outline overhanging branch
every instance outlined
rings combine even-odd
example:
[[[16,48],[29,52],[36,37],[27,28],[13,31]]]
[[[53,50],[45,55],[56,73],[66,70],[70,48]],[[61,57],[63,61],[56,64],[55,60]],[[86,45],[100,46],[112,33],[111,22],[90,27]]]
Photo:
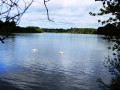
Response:
[[[53,21],[49,18],[49,14],[48,9],[46,3],[47,2],[51,0],[44,0],[44,5],[46,9],[47,12],[47,16],[48,20],[53,22],[55,21]]]

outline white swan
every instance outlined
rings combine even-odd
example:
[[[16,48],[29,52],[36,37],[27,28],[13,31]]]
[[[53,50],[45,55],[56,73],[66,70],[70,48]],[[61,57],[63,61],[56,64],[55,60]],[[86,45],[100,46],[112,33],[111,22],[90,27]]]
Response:
[[[63,54],[64,53],[60,51],[59,54]]]
[[[32,52],[38,52],[38,49],[32,49]]]

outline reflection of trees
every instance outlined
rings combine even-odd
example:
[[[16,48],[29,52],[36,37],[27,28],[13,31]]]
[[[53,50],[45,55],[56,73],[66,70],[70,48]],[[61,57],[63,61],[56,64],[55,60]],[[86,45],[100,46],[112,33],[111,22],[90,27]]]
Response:
[[[108,67],[109,72],[113,75],[111,82],[109,85],[103,82],[103,80],[101,78],[97,79],[97,81],[100,87],[105,90],[120,90],[120,37],[119,36],[113,37],[114,36],[110,37],[111,36],[104,38],[108,40],[108,42],[112,42],[115,44],[113,46],[109,46],[108,49],[110,51],[111,55],[107,55],[109,56],[105,57],[105,61],[104,65],[107,69]]]

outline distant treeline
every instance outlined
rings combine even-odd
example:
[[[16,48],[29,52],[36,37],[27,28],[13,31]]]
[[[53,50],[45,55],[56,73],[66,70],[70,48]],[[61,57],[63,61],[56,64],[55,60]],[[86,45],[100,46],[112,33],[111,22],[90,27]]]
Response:
[[[102,27],[98,27],[98,29],[90,28],[77,28],[63,29],[44,29],[46,28],[42,29],[45,31],[43,32],[48,32],[61,33],[72,33],[85,34],[97,34],[104,35],[115,36],[119,36],[120,34],[120,29],[119,29],[115,26],[111,24],[108,24]]]
[[[43,30],[38,27],[31,26],[25,27],[16,26],[15,22],[14,21],[8,22],[6,22],[0,21],[0,33],[40,33],[45,31]]]
[[[77,28],[63,29],[50,29],[44,28],[44,30],[43,28],[44,32],[48,32],[61,33],[72,33],[85,34],[96,34],[97,33],[97,29],[91,28]]]
[[[14,29],[14,33],[40,33],[44,32],[44,30],[39,28],[39,27],[30,26],[26,27],[22,27],[16,26]]]
[[[16,26],[15,22],[11,21],[12,22],[4,22],[0,21],[0,34],[5,33],[38,33],[47,32],[62,33],[71,33],[86,34],[96,34],[109,35],[113,36],[114,35],[120,35],[120,29],[119,29],[113,25],[112,24],[108,24],[103,27],[99,27],[98,29],[90,28],[77,28],[63,29],[50,29],[46,28],[40,29],[42,28],[32,26],[24,27]]]

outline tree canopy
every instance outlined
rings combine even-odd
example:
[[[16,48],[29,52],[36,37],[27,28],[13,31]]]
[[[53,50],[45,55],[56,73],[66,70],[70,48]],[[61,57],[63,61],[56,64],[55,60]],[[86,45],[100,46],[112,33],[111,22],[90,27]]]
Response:
[[[103,6],[104,7],[100,8],[100,12],[98,13],[94,13],[90,12],[90,15],[94,16],[99,15],[97,16],[101,16],[109,14],[110,16],[107,20],[103,20],[102,22],[102,20],[98,20],[98,22],[101,22],[103,24],[112,24],[118,28],[120,29],[120,0],[94,0],[97,1],[102,1],[103,2]]]

